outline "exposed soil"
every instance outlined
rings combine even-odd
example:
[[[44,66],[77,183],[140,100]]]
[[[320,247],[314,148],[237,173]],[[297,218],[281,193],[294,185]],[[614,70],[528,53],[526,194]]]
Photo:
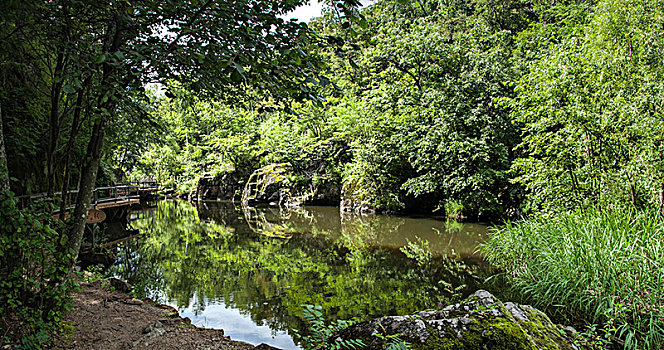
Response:
[[[103,286],[101,281],[97,281],[82,285],[82,291],[74,295],[73,310],[68,313],[66,320],[71,327],[67,326],[69,331],[58,339],[56,349],[101,349],[105,350],[138,349],[231,349],[243,350],[256,349],[267,350],[276,348],[263,344],[257,346],[233,340],[223,335],[223,330],[202,329],[191,325],[188,318],[181,318],[174,308],[147,300],[133,299],[129,294]]]

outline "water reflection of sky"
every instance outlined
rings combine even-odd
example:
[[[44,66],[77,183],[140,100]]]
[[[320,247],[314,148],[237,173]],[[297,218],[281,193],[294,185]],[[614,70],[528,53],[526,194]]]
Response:
[[[243,314],[241,310],[229,307],[228,308],[222,300],[205,299],[205,310],[196,309],[192,306],[196,304],[198,299],[195,295],[190,302],[190,306],[186,308],[178,310],[181,317],[189,317],[195,326],[212,329],[223,329],[226,336],[230,336],[232,340],[237,340],[247,342],[254,345],[258,345],[264,343],[285,350],[302,349],[294,343],[288,332],[282,331],[273,331],[269,326],[256,324],[248,314]],[[170,305],[174,307],[178,307],[174,304]]]

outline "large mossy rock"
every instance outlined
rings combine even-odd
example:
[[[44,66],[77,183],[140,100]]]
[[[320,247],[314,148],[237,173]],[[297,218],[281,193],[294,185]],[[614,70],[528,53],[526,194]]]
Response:
[[[572,341],[576,334],[572,328],[554,324],[545,314],[529,305],[521,305],[509,302],[503,303],[487,291],[480,290],[461,303],[448,306],[441,310],[420,312],[414,315],[402,316],[389,316],[356,324],[329,339],[331,343],[360,338],[371,349],[382,349],[386,348],[385,337],[395,335],[411,344],[411,349],[448,350],[465,350],[490,349],[495,350],[578,349]]]
[[[284,199],[288,196],[287,192],[289,186],[288,175],[292,170],[291,165],[286,163],[279,163],[277,164],[270,164],[256,170],[252,173],[244,187],[242,195],[242,201],[243,205],[252,205],[262,203],[273,204],[277,204],[281,205]]]
[[[287,163],[275,163],[259,168],[252,173],[244,187],[242,198],[243,205],[248,206],[259,204],[264,204],[284,206],[315,205],[335,205],[339,203],[340,193],[338,185],[322,176],[306,176],[301,173],[298,177],[294,172],[291,165]]]

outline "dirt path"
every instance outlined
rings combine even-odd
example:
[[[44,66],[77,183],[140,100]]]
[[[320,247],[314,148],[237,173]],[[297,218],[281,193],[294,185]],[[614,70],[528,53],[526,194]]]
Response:
[[[176,310],[171,307],[155,303],[150,300],[134,300],[129,294],[118,291],[108,291],[99,280],[89,284],[84,284],[81,292],[74,295],[74,309],[69,312],[66,319],[69,325],[65,335],[59,338],[57,349],[101,349],[105,350],[138,349],[234,349],[241,350],[258,349],[262,350],[277,349],[264,344],[257,346],[242,342],[231,340],[223,335],[223,331],[197,328],[190,324],[188,319],[180,318]]]

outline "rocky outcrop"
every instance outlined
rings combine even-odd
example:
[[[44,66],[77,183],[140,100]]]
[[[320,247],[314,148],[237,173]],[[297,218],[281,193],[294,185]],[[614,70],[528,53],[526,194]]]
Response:
[[[414,315],[402,316],[390,316],[356,324],[329,339],[331,343],[360,339],[366,344],[368,349],[385,349],[385,339],[394,335],[411,344],[411,349],[441,349],[474,350],[478,349],[509,350],[533,349],[564,350],[578,349],[573,343],[576,333],[573,328],[554,324],[544,313],[529,305],[521,305],[509,302],[503,303],[487,291],[480,290],[461,303],[448,306],[441,310],[420,312]]]
[[[235,171],[223,173],[222,175],[216,177],[209,175],[200,178],[196,190],[196,198],[203,200],[230,200],[239,199],[244,185],[244,180],[246,176]]]
[[[367,194],[360,190],[356,184],[352,182],[345,182],[341,190],[340,207],[341,212],[351,212],[372,213],[376,212],[375,208],[371,205],[369,203]]]
[[[290,196],[288,192],[289,188],[288,174],[291,172],[291,165],[287,163],[277,163],[275,164],[270,164],[254,171],[249,178],[242,193],[242,205],[249,206],[260,203],[265,203],[275,205],[283,203],[283,200]]]
[[[296,176],[293,172],[292,166],[287,163],[275,163],[263,167],[253,172],[246,184],[242,193],[242,205],[251,206],[258,204],[263,204],[285,206],[314,205],[336,205],[339,201],[340,193],[338,185],[322,177],[310,178],[303,176]]]

